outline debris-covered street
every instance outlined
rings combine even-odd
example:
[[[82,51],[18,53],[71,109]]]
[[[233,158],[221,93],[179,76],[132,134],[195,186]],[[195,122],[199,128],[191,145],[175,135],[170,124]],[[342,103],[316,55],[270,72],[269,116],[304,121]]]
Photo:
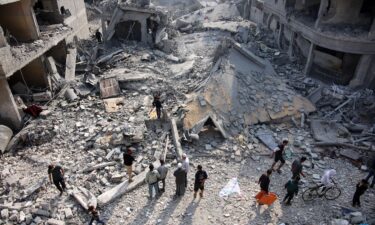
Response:
[[[50,225],[89,224],[92,219],[99,219],[110,225],[169,224],[191,225],[195,224],[282,225],[325,225],[375,224],[375,193],[373,177],[362,181],[361,206],[353,206],[353,197],[359,182],[375,171],[375,38],[375,4],[366,0],[356,2],[349,0],[357,14],[344,15],[339,13],[350,8],[344,1],[336,0],[332,6],[322,0],[317,3],[298,1],[153,0],[149,1],[79,0],[74,4],[66,0],[56,0],[56,6],[45,1],[20,0],[12,2],[0,0],[0,211],[0,224],[45,224]],[[158,170],[162,159],[168,168],[165,190],[150,198],[149,189],[154,183],[149,172],[150,163]],[[301,157],[305,157],[296,182],[298,193],[289,204],[282,202],[287,192],[285,184],[292,178],[292,171]],[[271,170],[268,198],[275,193],[277,199],[267,205],[255,197],[261,191],[260,176]],[[306,191],[325,181],[323,175],[333,168],[336,173],[334,183],[317,189],[315,199],[308,201]],[[177,196],[175,171],[180,167],[183,175],[187,171],[187,186],[184,196]],[[32,12],[13,17],[10,11],[29,7]],[[199,164],[208,174],[207,180],[195,175]],[[279,169],[270,170],[275,160],[286,163]],[[204,186],[203,196],[194,197],[194,189]],[[61,194],[55,186],[59,181],[67,186]],[[331,200],[328,193],[337,188],[341,192]],[[358,28],[346,21],[356,16]],[[341,28],[354,34],[342,38]],[[315,40],[312,34],[319,33],[322,43]],[[130,167],[124,157],[135,158]],[[311,25],[313,32],[304,27]],[[21,26],[21,20],[29,27]],[[157,181],[159,189],[163,182]]]

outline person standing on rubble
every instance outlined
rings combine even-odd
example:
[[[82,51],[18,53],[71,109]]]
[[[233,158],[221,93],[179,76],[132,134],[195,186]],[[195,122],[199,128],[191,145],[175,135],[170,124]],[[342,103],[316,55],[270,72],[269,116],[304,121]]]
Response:
[[[201,198],[203,198],[204,186],[205,182],[208,178],[207,172],[203,170],[201,165],[199,165],[198,164],[197,169],[198,170],[195,175],[194,192],[194,198],[196,198],[198,191],[201,190],[200,195]]]
[[[360,198],[361,194],[362,196],[368,188],[368,184],[367,180],[363,179],[356,185],[356,190],[354,196],[353,195],[352,206],[354,207],[359,206],[357,207],[361,207]]]
[[[304,157],[302,157],[298,160],[297,158],[292,164],[291,170],[293,175],[292,174],[292,179],[294,179],[298,176],[302,175],[304,178],[305,176],[303,172],[302,173],[303,167],[302,163],[306,161],[306,157],[302,156]]]
[[[286,205],[291,205],[291,200],[293,199],[294,195],[297,195],[299,190],[298,184],[300,179],[299,175],[298,175],[294,177],[285,184],[285,188],[287,189],[287,193],[283,200],[284,203],[286,200]]]
[[[130,184],[133,180],[132,179],[132,175],[133,169],[132,171],[133,165],[134,160],[135,162],[134,156],[133,158],[131,149],[128,149],[123,155],[124,164],[126,168],[128,177],[128,181]]]
[[[269,192],[270,177],[272,173],[272,169],[268,169],[266,173],[261,175],[261,176],[258,181],[258,183],[260,186],[261,190],[255,197],[257,200],[258,203],[259,201],[263,196],[268,194]]]
[[[279,160],[280,162],[280,164],[277,170],[278,173],[281,173],[281,167],[285,164],[285,160],[283,155],[284,151],[285,148],[288,143],[288,139],[286,138],[285,137],[282,141],[282,143],[277,146],[274,150],[274,151],[271,156],[273,158],[274,156],[274,162],[271,167],[272,170],[274,170],[274,166],[276,165]]]
[[[189,159],[185,153],[183,153],[182,158],[182,168],[185,172],[185,187],[187,187],[188,179],[188,174],[190,166],[189,163]]]
[[[160,176],[157,170],[154,169],[154,165],[151,163],[149,166],[149,170],[146,176],[145,180],[149,187],[150,200],[151,199],[153,199],[153,190],[155,190],[155,197],[159,194],[158,181],[158,180],[160,177]]]
[[[161,158],[160,162],[161,166],[159,166],[157,170],[160,176],[159,181],[161,181],[163,186],[161,187],[163,188],[159,189],[161,192],[165,192],[165,180],[168,172],[168,168],[165,165],[164,159],[163,161]]]
[[[160,100],[160,95],[158,94],[156,95],[154,95],[154,99],[152,104],[153,106],[154,107],[155,107],[157,115],[158,120],[159,119],[161,118],[162,104]]]
[[[98,30],[100,29],[97,29],[95,34],[96,40],[97,38],[98,43],[102,43],[102,33]]]
[[[48,166],[48,170],[49,180],[51,184],[53,183],[57,188],[60,192],[60,196],[61,196],[66,188],[66,185],[64,179],[64,171],[61,166],[51,164]]]
[[[366,180],[368,183],[370,179],[372,176],[372,181],[370,187],[370,188],[374,188],[375,180],[375,154],[374,154],[370,162],[369,169],[369,173],[365,180]]]
[[[104,222],[100,220],[99,213],[95,208],[94,206],[89,206],[88,209],[89,212],[92,216],[91,221],[90,219],[89,225],[92,225],[95,220],[98,223],[96,224],[100,223],[104,225],[105,224]]]
[[[186,183],[186,173],[184,169],[182,167],[182,163],[178,163],[177,168],[174,172],[175,179],[176,185],[176,197],[183,196],[185,192],[186,188],[185,181]]]

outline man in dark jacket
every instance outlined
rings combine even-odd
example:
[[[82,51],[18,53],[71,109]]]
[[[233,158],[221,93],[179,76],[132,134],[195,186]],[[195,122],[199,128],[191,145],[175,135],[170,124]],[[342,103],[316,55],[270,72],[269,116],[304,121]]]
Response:
[[[357,207],[356,206],[360,207],[360,196],[363,195],[368,188],[368,182],[364,179],[363,179],[356,185],[356,189],[355,193],[353,197],[353,201],[352,203],[353,207]]]
[[[176,195],[177,197],[182,196],[184,195],[186,187],[185,183],[186,181],[186,173],[184,169],[182,168],[182,164],[180,163],[178,163],[178,167],[177,170],[174,171],[174,175],[176,179],[175,178],[176,186]]]
[[[294,195],[297,195],[299,190],[298,183],[300,179],[300,178],[297,174],[297,176],[288,181],[285,185],[286,190],[287,188],[287,193],[283,201],[284,203],[287,199],[286,205],[291,205],[291,200],[293,199]]]
[[[298,176],[302,175],[304,178],[305,176],[303,172],[302,173],[303,167],[302,163],[306,161],[306,157],[302,156],[304,157],[302,157],[298,160],[297,158],[292,164],[291,170],[293,175],[292,174],[292,179],[294,179]]]
[[[206,172],[206,171],[203,170],[201,165],[198,165],[197,170],[198,170],[195,175],[194,193],[194,198],[196,198],[198,191],[201,190],[200,195],[201,198],[203,198],[204,185],[206,180],[207,178],[208,180],[208,176]]]
[[[64,190],[66,189],[66,185],[64,179],[64,171],[61,166],[60,166],[52,164],[48,166],[48,170],[49,180],[51,184],[53,183],[57,188],[60,192],[60,196],[62,195]]]
[[[129,179],[128,181],[129,183],[132,182],[132,173],[133,163],[135,160],[133,156],[132,157],[132,152],[129,148],[126,153],[124,153],[123,157],[125,168],[126,166],[128,178]]]

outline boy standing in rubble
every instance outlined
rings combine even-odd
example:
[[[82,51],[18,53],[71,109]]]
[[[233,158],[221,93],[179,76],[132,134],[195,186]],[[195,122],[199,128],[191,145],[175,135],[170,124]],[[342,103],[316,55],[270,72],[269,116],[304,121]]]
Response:
[[[288,139],[284,138],[282,141],[282,143],[280,144],[275,148],[273,153],[272,153],[271,157],[274,157],[274,162],[271,167],[272,170],[274,170],[274,166],[276,165],[279,160],[280,162],[280,164],[277,170],[278,173],[281,173],[281,167],[285,164],[285,160],[283,155],[284,151],[285,148],[288,143]]]
[[[51,164],[48,166],[48,170],[49,180],[51,184],[53,183],[57,188],[60,192],[60,196],[62,195],[64,190],[66,189],[66,185],[64,179],[64,170],[59,166],[57,165]]]
[[[129,181],[128,179],[129,184],[131,181],[132,183],[132,171],[133,163],[135,160],[133,156],[132,157],[132,152],[129,148],[123,156],[124,164],[126,168]]]
[[[161,118],[162,104],[160,100],[160,95],[158,94],[154,96],[154,99],[152,104],[154,108],[155,107],[156,108],[157,118],[159,119]]]

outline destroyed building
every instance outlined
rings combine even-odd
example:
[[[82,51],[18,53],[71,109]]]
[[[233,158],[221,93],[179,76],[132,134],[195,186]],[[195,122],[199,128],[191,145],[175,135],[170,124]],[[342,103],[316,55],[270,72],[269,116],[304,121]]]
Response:
[[[319,79],[328,83],[334,83],[344,85],[349,85],[353,87],[375,88],[375,2],[370,0],[316,0],[312,1],[296,0],[255,0],[246,3],[248,11],[246,14],[250,19],[273,31],[276,41],[278,47],[288,52],[289,56],[292,60],[295,56],[302,55],[305,61],[305,74]]]
[[[43,0],[36,1],[28,0],[0,0],[0,100],[1,104],[0,109],[0,122],[15,129],[21,128],[22,123],[22,101],[29,102],[41,100],[48,101],[51,97],[51,92],[58,88],[58,84],[63,78],[67,79],[74,77],[74,73],[76,50],[71,43],[76,39],[85,38],[89,36],[87,19],[85,6],[83,0],[55,0],[51,1]]]
[[[153,8],[144,8],[137,5],[131,4],[131,5],[123,3],[118,6],[109,21],[108,27],[104,26],[103,32],[105,41],[108,41],[114,38],[120,41],[135,41],[144,43],[152,45],[160,41],[163,29],[166,28],[162,25],[166,23],[166,16],[162,13]]]
[[[0,7],[18,2],[29,2],[26,9],[38,24],[40,35],[28,41],[17,37],[26,32],[17,33],[0,23],[3,32],[0,52],[7,51],[0,63],[2,82],[7,88],[0,87],[0,225],[49,225],[88,224],[92,217],[88,209],[90,205],[96,207],[100,214],[100,219],[109,225],[177,225],[209,224],[268,225],[294,224],[299,225],[342,225],[375,224],[375,189],[369,188],[361,197],[361,208],[353,208],[351,202],[357,183],[368,176],[375,153],[375,95],[372,89],[352,88],[332,81],[324,83],[314,77],[327,81],[328,71],[322,78],[311,73],[332,63],[316,57],[324,53],[315,41],[311,55],[309,77],[304,72],[307,57],[303,57],[301,45],[306,42],[308,56],[310,36],[289,27],[295,23],[286,20],[281,31],[275,16],[270,17],[269,8],[280,7],[286,9],[286,18],[297,11],[290,11],[285,5],[316,5],[318,0],[291,1],[219,0],[85,0],[85,6],[82,1],[68,0],[76,6],[83,4],[79,10],[58,0],[28,1],[0,0]],[[285,165],[272,175],[268,190],[279,197],[271,205],[261,205],[253,198],[261,191],[257,179],[273,166],[276,158],[270,157],[285,138],[289,142],[284,148]],[[336,198],[323,197],[308,201],[303,197],[319,184],[326,171],[336,169],[335,182]],[[287,192],[285,185],[291,178],[293,164],[303,157],[308,159],[302,163],[303,173],[299,183],[300,194],[294,196],[291,207],[284,204],[282,198]],[[148,189],[147,179],[151,163],[158,172],[163,160],[168,171],[165,181],[165,189],[153,199]],[[189,161],[190,169],[185,177],[187,182],[185,196],[176,196],[176,179],[174,174],[185,153]],[[49,182],[47,169],[52,163],[64,169],[65,190],[62,194]],[[204,197],[193,198],[198,165],[202,166],[209,176],[205,184]],[[26,113],[22,129],[10,129],[22,113],[22,103],[30,107],[40,107],[40,114],[33,116]],[[134,159],[131,174],[124,165],[124,154],[131,153]],[[0,18],[10,18],[14,13],[8,8],[0,13]],[[288,32],[295,32],[293,45],[289,48]],[[340,24],[330,26],[338,34],[344,32]],[[352,60],[350,51],[342,57],[342,61]],[[330,0],[327,5],[337,5],[340,1]],[[264,29],[268,19],[272,29]],[[338,49],[335,41],[328,47]],[[361,43],[349,38],[344,42]],[[85,7],[88,21],[83,21]],[[161,104],[160,115],[157,108],[158,100]]]

